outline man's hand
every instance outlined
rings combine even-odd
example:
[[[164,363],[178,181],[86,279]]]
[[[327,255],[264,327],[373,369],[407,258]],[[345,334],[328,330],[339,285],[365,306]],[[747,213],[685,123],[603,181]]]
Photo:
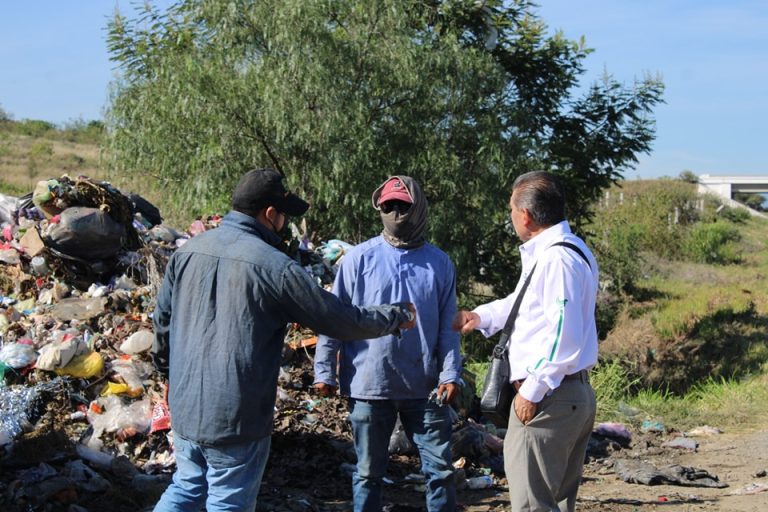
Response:
[[[314,386],[318,394],[323,397],[329,397],[335,395],[338,387],[321,382],[317,382]]]
[[[416,325],[416,318],[417,316],[415,307],[413,303],[408,303],[406,305],[411,314],[411,318],[408,320],[400,324],[398,328],[401,330],[404,330],[412,328]]]
[[[452,404],[459,392],[459,386],[455,383],[448,383],[439,385],[437,393],[439,397],[441,396],[445,396],[443,403]]]
[[[452,330],[459,331],[463,334],[467,334],[471,332],[480,325],[481,320],[478,314],[467,310],[459,310],[454,317],[452,324]]]
[[[516,415],[521,422],[526,425],[534,418],[537,412],[537,404],[526,399],[518,393],[515,396],[513,403],[513,408]]]

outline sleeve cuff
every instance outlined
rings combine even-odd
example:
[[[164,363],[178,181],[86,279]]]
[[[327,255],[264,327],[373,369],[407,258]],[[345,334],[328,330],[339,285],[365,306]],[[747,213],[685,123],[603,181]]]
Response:
[[[488,338],[494,334],[489,330],[490,324],[489,320],[477,308],[471,312],[478,314],[480,319],[480,323],[476,329],[478,331],[484,336]]]
[[[534,403],[539,403],[550,390],[550,389],[545,383],[536,381],[532,376],[528,376],[523,383],[518,392],[520,394],[526,399]]]
[[[441,375],[439,381],[439,385],[447,384],[451,383],[460,384],[461,382],[461,378],[459,374],[453,373]]]

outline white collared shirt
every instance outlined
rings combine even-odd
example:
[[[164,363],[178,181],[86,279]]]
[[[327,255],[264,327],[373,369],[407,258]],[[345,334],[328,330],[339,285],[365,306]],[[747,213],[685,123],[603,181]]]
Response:
[[[563,221],[548,228],[520,246],[522,274],[514,292],[505,298],[478,307],[473,311],[480,316],[481,322],[478,328],[487,338],[503,329],[521,286],[535,264],[535,270],[523,298],[508,345],[512,380],[526,379],[518,392],[526,399],[537,403],[549,392],[559,386],[565,376],[594,366],[597,362],[598,344],[595,317],[595,305],[598,286],[598,267],[594,257],[583,241],[572,233],[567,222]],[[589,260],[589,266],[578,253],[564,246],[551,246],[563,240],[579,247]]]

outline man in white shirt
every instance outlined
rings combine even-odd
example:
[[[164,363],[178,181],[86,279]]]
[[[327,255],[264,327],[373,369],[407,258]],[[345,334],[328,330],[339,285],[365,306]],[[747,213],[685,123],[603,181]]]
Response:
[[[598,286],[597,262],[582,240],[573,234],[565,218],[565,191],[559,179],[550,172],[536,171],[519,176],[514,183],[510,202],[511,218],[516,234],[524,243],[520,246],[522,273],[515,291],[509,296],[478,307],[471,311],[458,311],[453,327],[465,334],[477,329],[488,338],[502,329],[526,278],[533,272],[520,306],[508,344],[511,381],[516,390],[504,444],[504,460],[513,511],[574,511],[586,449],[595,418],[596,400],[586,372],[597,363],[598,345],[594,311]]]

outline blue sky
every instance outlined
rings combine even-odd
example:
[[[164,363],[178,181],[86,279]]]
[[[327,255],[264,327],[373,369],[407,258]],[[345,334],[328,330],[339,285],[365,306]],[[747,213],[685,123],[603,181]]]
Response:
[[[605,71],[627,85],[648,73],[660,75],[666,86],[665,103],[656,109],[657,137],[650,155],[642,155],[637,169],[626,173],[626,179],[674,176],[687,169],[699,174],[768,174],[768,152],[764,149],[768,133],[768,0],[540,0],[539,13],[552,31],[559,29],[571,40],[584,36],[588,46],[595,50],[586,60],[587,72],[583,84],[598,80]],[[116,7],[131,15],[134,2],[122,0],[37,0],[29,2],[7,1],[0,8],[0,107],[18,119],[42,119],[57,123],[101,118],[114,71],[106,50],[105,25]]]

